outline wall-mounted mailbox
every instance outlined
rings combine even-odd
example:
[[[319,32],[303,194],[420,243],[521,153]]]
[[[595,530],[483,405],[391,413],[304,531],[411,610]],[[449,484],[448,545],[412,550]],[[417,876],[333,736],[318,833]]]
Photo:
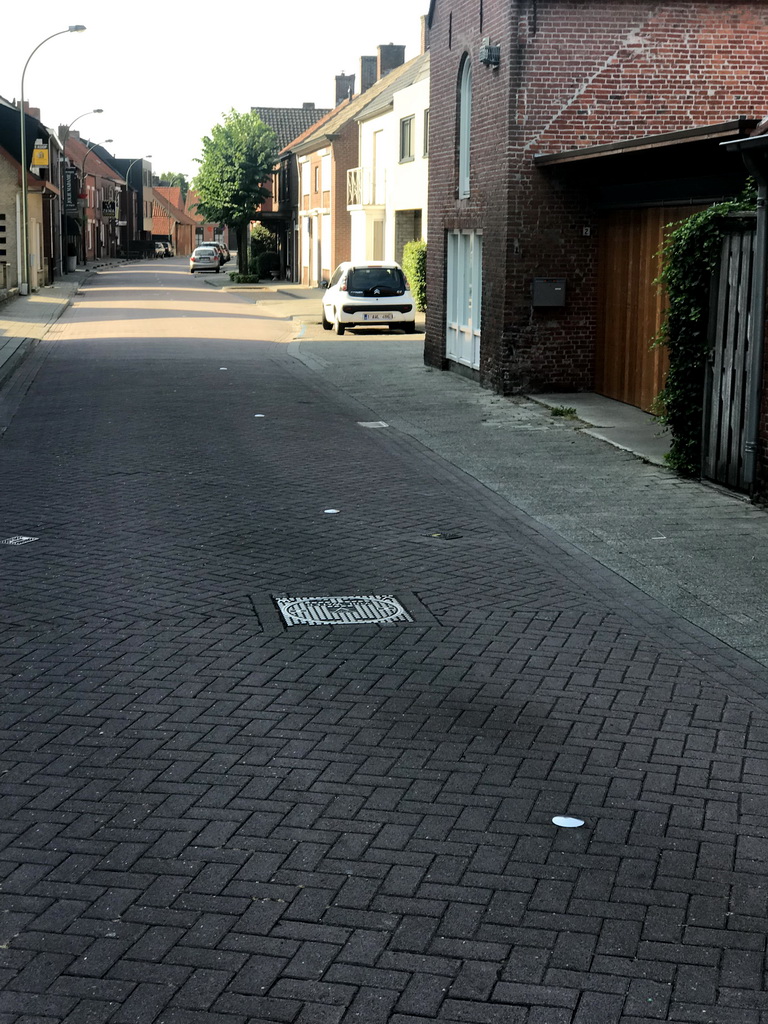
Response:
[[[534,278],[532,289],[532,306],[537,307],[561,307],[565,306],[566,284],[566,278]]]

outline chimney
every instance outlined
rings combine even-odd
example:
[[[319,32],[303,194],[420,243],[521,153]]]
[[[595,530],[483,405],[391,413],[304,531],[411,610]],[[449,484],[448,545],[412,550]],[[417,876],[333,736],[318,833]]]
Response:
[[[377,81],[379,81],[394,69],[400,67],[404,63],[405,55],[405,45],[386,44],[378,46],[377,71]]]
[[[39,121],[41,118],[41,113],[40,108],[31,107],[29,101],[25,100],[24,103],[24,112],[29,116]],[[13,105],[19,110],[21,106],[21,100],[14,100]]]
[[[368,89],[377,82],[377,58],[373,56],[361,56],[360,61],[360,93],[364,93]]]
[[[420,53],[425,54],[429,49],[429,38],[428,15],[421,15],[420,23],[421,33],[421,46]]]
[[[349,98],[354,94],[354,89],[355,75],[346,75],[343,71],[341,74],[336,76],[335,81],[336,81],[335,106]]]
[[[312,110],[316,108],[314,102],[304,102],[302,106],[302,109],[308,110]]]

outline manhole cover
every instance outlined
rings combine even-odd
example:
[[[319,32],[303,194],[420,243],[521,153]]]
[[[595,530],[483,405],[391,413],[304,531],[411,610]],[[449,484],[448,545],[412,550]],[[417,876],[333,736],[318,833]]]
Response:
[[[277,598],[276,603],[287,625],[310,624],[338,625],[349,624],[385,624],[399,622],[410,622],[414,621],[397,599],[392,596],[368,595],[362,596],[290,597]]]
[[[5,545],[17,546],[29,543],[37,540],[39,538],[27,536],[19,535],[0,540],[0,544]]]

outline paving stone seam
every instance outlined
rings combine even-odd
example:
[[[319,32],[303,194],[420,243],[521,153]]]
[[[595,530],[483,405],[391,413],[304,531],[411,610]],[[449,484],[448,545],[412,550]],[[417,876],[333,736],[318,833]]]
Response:
[[[651,597],[634,584],[600,563],[578,546],[564,539],[553,529],[541,523],[470,475],[442,458],[416,438],[395,429],[371,432],[371,442],[393,453],[407,451],[410,457],[425,464],[434,477],[462,491],[493,511],[502,532],[509,533],[510,521],[520,528],[537,549],[543,552],[545,564],[549,562],[552,547],[561,551],[577,564],[573,569],[565,562],[558,565],[558,572],[577,585],[586,577],[609,608],[619,603],[629,621],[635,618],[658,636],[664,636],[687,660],[705,665],[700,648],[707,650],[706,666],[715,668],[719,673],[741,680],[723,678],[719,680],[730,692],[764,710],[768,691],[768,680],[763,688],[754,682],[754,677],[764,675],[764,667],[666,606],[660,599]],[[319,377],[301,362],[291,371],[306,384],[308,376],[315,391],[333,394],[335,400],[347,405],[355,423],[365,415],[375,415],[376,411],[352,397],[333,382]]]

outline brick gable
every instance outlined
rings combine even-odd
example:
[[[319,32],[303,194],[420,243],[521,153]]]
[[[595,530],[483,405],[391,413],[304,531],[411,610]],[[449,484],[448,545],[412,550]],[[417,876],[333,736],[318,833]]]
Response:
[[[433,0],[430,10],[431,83],[428,290],[426,361],[445,366],[446,233],[455,230],[483,232],[484,257],[479,381],[502,392],[543,389],[589,390],[594,386],[599,307],[598,266],[601,218],[609,206],[692,205],[737,193],[746,175],[739,158],[733,156],[727,168],[716,137],[707,144],[661,148],[647,156],[597,159],[578,167],[537,167],[535,157],[729,122],[753,125],[768,111],[768,5],[761,2],[683,2],[679,0],[539,0],[535,5],[495,0]],[[473,64],[470,197],[457,199],[457,109],[460,66],[467,53]],[[565,278],[568,303],[561,309],[534,308],[531,297],[534,278]],[[501,49],[500,67],[486,67],[477,59],[484,36]]]

